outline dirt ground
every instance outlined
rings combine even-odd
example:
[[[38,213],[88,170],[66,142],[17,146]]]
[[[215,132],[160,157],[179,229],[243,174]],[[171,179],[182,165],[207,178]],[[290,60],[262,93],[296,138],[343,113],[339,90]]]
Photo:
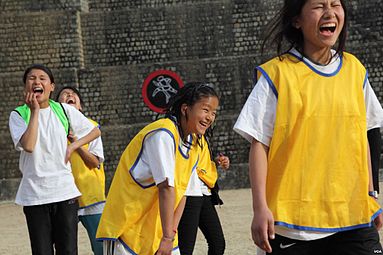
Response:
[[[250,230],[250,223],[252,218],[251,199],[251,193],[250,189],[241,189],[237,190],[222,190],[220,194],[225,204],[217,209],[219,213],[225,236],[226,242],[226,250],[225,254],[232,255],[246,255],[248,254],[255,255],[256,249],[251,239]],[[31,254],[28,233],[24,216],[22,211],[22,207],[18,206],[11,202],[0,202],[0,230],[1,234],[0,243],[0,255],[11,254],[23,255]],[[89,241],[85,230],[80,223],[79,228],[79,255],[92,255]],[[194,254],[199,255],[207,254],[207,246],[201,233],[199,232]],[[379,202],[382,204],[382,197]],[[381,230],[381,238],[383,233]]]
[[[255,254],[255,247],[252,242],[249,229],[252,215],[251,212],[251,194],[249,189],[243,189],[239,190],[224,190],[219,193],[225,204],[217,208],[223,227],[227,245],[225,254]],[[28,232],[23,212],[21,206],[16,205],[12,202],[0,202],[0,231],[1,235],[0,242],[0,254],[24,255],[31,254]],[[79,255],[92,255],[90,245],[85,228],[79,223]],[[201,233],[198,233],[198,239],[196,245],[194,254],[197,255],[207,254],[207,246]]]

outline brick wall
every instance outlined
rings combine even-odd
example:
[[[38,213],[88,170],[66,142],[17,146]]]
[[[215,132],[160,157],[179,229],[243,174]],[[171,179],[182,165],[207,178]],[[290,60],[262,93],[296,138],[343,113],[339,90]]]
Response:
[[[99,0],[19,1],[2,1],[0,10],[0,71],[0,103],[1,107],[0,126],[0,200],[13,199],[21,176],[18,167],[18,154],[13,148],[8,129],[8,115],[22,99],[23,84],[21,80],[24,69],[32,63],[44,63],[53,69],[58,89],[64,85],[75,85],[79,87],[85,101],[85,114],[101,123],[106,161],[107,179],[109,183],[117,166],[120,155],[134,134],[157,116],[146,107],[141,97],[141,87],[144,79],[151,72],[158,69],[167,69],[177,72],[184,81],[207,80],[215,85],[221,96],[221,104],[214,136],[214,148],[230,156],[232,164],[231,170],[220,175],[220,183],[223,188],[240,188],[249,186],[247,173],[248,143],[233,132],[232,127],[252,87],[252,69],[270,57],[271,53],[260,55],[261,36],[267,23],[282,3],[276,0],[225,0],[219,1],[197,0],[149,0],[143,1]],[[380,100],[383,100],[383,68],[382,64],[383,44],[381,27],[383,18],[382,7],[378,0],[362,1],[350,1],[350,30],[347,50],[358,56],[368,69],[370,80]]]

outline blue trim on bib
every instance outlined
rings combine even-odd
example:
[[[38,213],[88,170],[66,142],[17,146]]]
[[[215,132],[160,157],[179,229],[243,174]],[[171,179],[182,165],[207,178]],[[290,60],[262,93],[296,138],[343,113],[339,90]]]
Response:
[[[119,240],[122,245],[123,245],[126,250],[128,250],[128,252],[129,252],[133,255],[139,255],[133,251],[127,244],[123,242],[123,240],[119,238],[118,240]]]
[[[267,81],[269,86],[272,90],[277,99],[278,99],[278,93],[276,88],[274,84],[271,79],[263,68],[259,67],[256,67],[256,69],[260,71]]]
[[[180,153],[182,156],[183,157],[186,159],[190,158],[189,157],[189,153],[190,149],[188,146],[187,149],[186,153],[187,155],[184,154],[181,147],[181,143],[180,142],[178,148],[180,152]],[[193,136],[192,135],[188,135],[189,143],[192,144],[193,138]]]
[[[131,168],[130,167],[129,172],[132,178],[140,187],[144,189],[149,188],[155,186],[155,182],[151,183],[152,184],[144,185],[142,184],[134,178],[132,172],[138,163],[142,153],[143,149],[143,144],[145,140],[148,135],[154,132],[160,131],[164,131],[168,133],[172,138],[174,143],[174,150],[176,154],[176,146],[175,139],[173,135],[168,129],[163,128],[159,128],[149,132],[144,136],[139,154]]]
[[[129,252],[134,255],[139,255],[133,251],[123,240],[119,238],[118,240],[120,241],[120,242],[124,247]],[[173,248],[172,251],[174,251],[180,248],[178,247],[180,246],[177,246]]]
[[[118,238],[96,238],[96,241],[114,241],[114,242],[118,240]]]
[[[370,227],[372,226],[372,222],[381,212],[382,214],[382,209],[379,209],[376,213],[371,216],[371,222],[368,223],[355,225],[346,227],[334,228],[320,228],[303,226],[295,225],[283,222],[277,221],[276,220],[275,225],[282,226],[293,229],[307,231],[327,232],[336,232],[347,231],[366,227]]]
[[[368,80],[368,72],[366,69],[366,73],[365,78],[363,84],[363,90],[365,88],[367,80]]]
[[[288,52],[288,53],[296,58],[301,61],[313,71],[318,74],[322,76],[329,77],[335,76],[340,70],[343,64],[343,59],[342,55],[339,56],[340,60],[340,62],[337,68],[334,72],[330,73],[325,73],[320,71],[316,69],[307,61],[301,56],[295,54],[291,52]]]

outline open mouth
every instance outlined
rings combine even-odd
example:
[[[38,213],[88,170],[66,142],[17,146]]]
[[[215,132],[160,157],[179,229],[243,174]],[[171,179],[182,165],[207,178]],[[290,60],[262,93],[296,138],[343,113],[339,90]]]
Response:
[[[76,103],[75,100],[70,98],[71,99],[68,99],[66,103],[69,104],[75,104]]]
[[[33,93],[37,94],[41,94],[40,95],[43,93],[43,89],[39,87],[35,87],[37,88],[33,88]]]
[[[336,29],[336,24],[334,23],[327,23],[322,25],[321,24],[320,28],[319,28],[322,33],[334,33]]]
[[[199,122],[199,124],[205,128],[208,128],[209,126],[207,123],[203,122]]]

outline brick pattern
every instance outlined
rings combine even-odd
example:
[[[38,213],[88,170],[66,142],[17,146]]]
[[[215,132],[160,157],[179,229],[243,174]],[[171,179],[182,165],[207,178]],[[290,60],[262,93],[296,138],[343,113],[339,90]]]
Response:
[[[265,27],[281,5],[282,0],[264,1],[252,1],[232,0],[223,1],[201,0],[147,0],[143,1],[107,0],[24,1],[18,0],[0,2],[0,55],[1,59],[0,102],[2,113],[0,117],[0,200],[13,198],[21,175],[18,169],[18,154],[14,149],[9,135],[8,122],[9,113],[23,100],[23,86],[21,78],[26,67],[33,63],[45,63],[54,71],[57,90],[64,85],[76,85],[83,95],[86,115],[101,123],[105,153],[107,178],[109,184],[117,165],[120,155],[134,135],[145,125],[157,117],[143,102],[140,89],[145,78],[153,70],[168,69],[178,73],[184,82],[203,80],[213,83],[222,98],[213,140],[214,150],[229,155],[232,163],[231,170],[220,175],[220,183],[223,188],[237,188],[248,187],[247,165],[249,144],[232,130],[237,117],[253,86],[253,68],[275,54],[270,49],[261,55],[260,48]],[[347,50],[355,54],[368,69],[370,81],[380,100],[383,100],[383,68],[382,64],[383,44],[382,32],[383,8],[378,0],[348,1],[350,18]]]

